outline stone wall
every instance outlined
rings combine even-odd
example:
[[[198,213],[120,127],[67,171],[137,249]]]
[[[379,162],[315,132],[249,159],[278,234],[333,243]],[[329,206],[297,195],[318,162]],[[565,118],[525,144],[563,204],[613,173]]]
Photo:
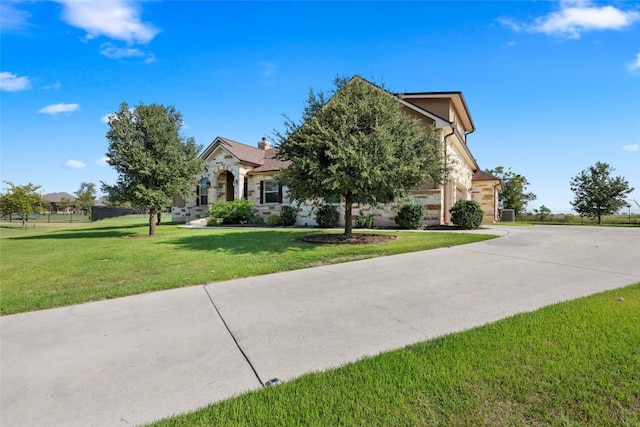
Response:
[[[490,181],[476,181],[473,186],[472,199],[479,202],[484,212],[483,223],[486,224],[490,224],[499,221],[498,202],[498,195],[495,187],[498,182]]]

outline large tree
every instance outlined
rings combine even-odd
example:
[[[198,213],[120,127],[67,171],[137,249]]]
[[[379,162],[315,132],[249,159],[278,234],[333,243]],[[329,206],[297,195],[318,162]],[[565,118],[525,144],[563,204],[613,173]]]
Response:
[[[29,215],[34,212],[42,210],[42,200],[38,190],[42,187],[31,183],[24,185],[16,185],[9,181],[3,181],[10,187],[0,197],[0,206],[3,213],[19,213],[22,223],[22,228],[26,229],[27,223]]]
[[[192,137],[186,138],[180,134],[183,125],[182,116],[174,107],[155,104],[145,105],[141,103],[131,110],[126,103],[121,103],[119,111],[111,115],[109,119],[110,129],[106,136],[109,141],[107,156],[109,164],[115,168],[119,175],[117,183],[113,185],[102,183],[102,189],[111,201],[123,202],[128,201],[134,206],[147,208],[149,213],[149,235],[155,235],[157,214],[170,205],[175,196],[187,197],[193,190],[197,174],[202,172],[204,165],[198,154],[200,148]]]
[[[598,224],[601,224],[602,216],[614,213],[623,207],[628,206],[625,197],[634,190],[622,176],[612,177],[611,175],[615,169],[606,163],[596,161],[595,165],[589,167],[576,176],[571,179],[570,187],[574,194],[574,199],[571,203],[575,211],[581,215],[596,218]]]
[[[95,204],[96,200],[96,187],[94,183],[90,183],[82,182],[79,188],[75,193],[77,206],[84,210],[87,215],[90,215],[91,209]]]
[[[510,168],[506,169],[502,166],[497,166],[496,168],[486,171],[501,179],[502,183],[502,190],[499,195],[500,200],[502,205],[502,209],[513,209],[516,216],[524,212],[528,202],[534,200],[538,197],[533,193],[526,191],[529,184],[528,180],[523,175],[513,172]]]
[[[374,205],[387,202],[405,196],[408,189],[421,186],[429,179],[438,182],[442,181],[445,170],[438,134],[434,129],[428,130],[419,121],[403,112],[399,100],[381,87],[356,76],[348,80],[336,77],[334,91],[328,100],[322,92],[316,93],[311,89],[300,124],[286,117],[284,132],[276,132],[279,142],[277,154],[280,159],[291,161],[291,165],[280,173],[279,180],[289,188],[290,196],[295,200],[342,198],[345,208],[345,237],[352,234],[352,206],[354,202]]]

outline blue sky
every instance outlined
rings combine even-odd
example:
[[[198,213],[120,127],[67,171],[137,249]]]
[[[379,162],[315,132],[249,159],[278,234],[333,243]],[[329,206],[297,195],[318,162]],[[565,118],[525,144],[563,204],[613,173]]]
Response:
[[[569,211],[573,195],[569,188],[569,179],[599,160],[610,164],[636,188],[631,197],[640,202],[640,1],[568,1],[260,2],[89,0],[29,1],[1,1],[0,121],[1,154],[1,179],[19,184],[36,183],[47,192],[76,192],[82,182],[115,182],[117,175],[105,162],[107,147],[105,117],[119,108],[120,102],[173,104],[184,116],[186,136],[193,136],[204,149],[217,135],[250,144],[283,128],[283,115],[299,118],[309,89],[330,91],[335,76],[359,74],[395,92],[463,91],[477,130],[469,136],[468,144],[482,169],[506,166],[530,180],[529,190],[539,196],[528,208],[545,205],[554,212]]]

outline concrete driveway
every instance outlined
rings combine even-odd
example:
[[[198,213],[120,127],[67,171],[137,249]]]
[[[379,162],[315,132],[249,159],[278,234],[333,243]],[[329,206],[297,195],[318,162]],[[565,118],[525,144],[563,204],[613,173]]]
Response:
[[[516,313],[640,281],[640,228],[538,226],[493,228],[502,237],[485,242],[185,288],[0,318],[0,426],[123,426],[139,424],[193,409],[261,386],[274,376],[286,381],[311,371],[323,370],[398,347],[494,321]]]

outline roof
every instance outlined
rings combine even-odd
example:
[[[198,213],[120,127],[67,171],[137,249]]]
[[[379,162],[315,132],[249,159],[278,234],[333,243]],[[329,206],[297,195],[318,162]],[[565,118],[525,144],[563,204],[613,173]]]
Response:
[[[62,199],[71,200],[75,200],[74,196],[68,193],[64,192],[58,192],[54,193],[49,193],[41,195],[41,198],[46,201],[52,203],[58,203],[62,201]]]
[[[290,165],[290,161],[282,161],[275,158],[277,148],[262,149],[222,137],[216,137],[212,143],[205,150],[199,157],[206,159],[219,147],[223,148],[235,157],[241,162],[250,163],[256,167],[249,172],[253,173],[277,171]]]
[[[475,126],[469,110],[462,92],[458,91],[443,91],[441,92],[413,92],[398,94],[401,98],[408,100],[418,98],[426,99],[449,98],[457,109],[463,114],[459,117],[463,120],[467,119],[466,127],[475,130]]]
[[[472,180],[475,181],[500,181],[500,178],[499,178],[495,176],[490,173],[483,170],[477,170],[474,174]]]

